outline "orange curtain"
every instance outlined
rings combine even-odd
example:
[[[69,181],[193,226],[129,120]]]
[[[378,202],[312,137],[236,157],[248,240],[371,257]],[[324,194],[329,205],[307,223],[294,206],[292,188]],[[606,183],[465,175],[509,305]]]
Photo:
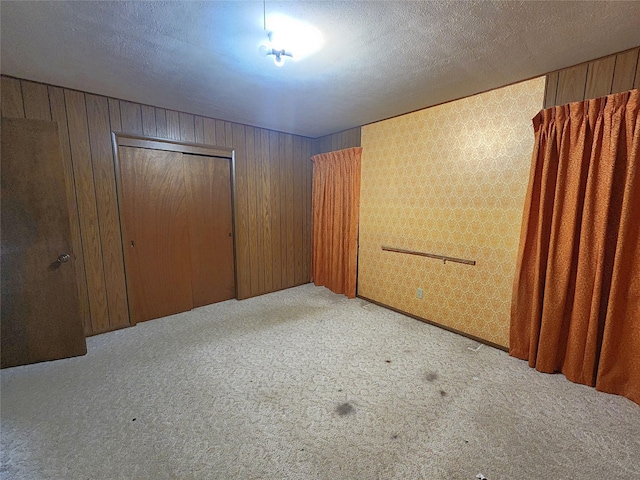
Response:
[[[361,146],[313,156],[313,197],[312,208],[313,212],[312,257],[312,279],[316,285],[324,286],[336,293],[344,294],[349,298],[354,298],[356,294],[358,228],[360,188]]]
[[[572,381],[592,386],[598,390],[623,395],[640,405],[640,126],[639,117],[640,89],[624,93],[543,110],[534,118],[535,144],[523,219],[511,311],[510,353],[542,372],[562,372]]]

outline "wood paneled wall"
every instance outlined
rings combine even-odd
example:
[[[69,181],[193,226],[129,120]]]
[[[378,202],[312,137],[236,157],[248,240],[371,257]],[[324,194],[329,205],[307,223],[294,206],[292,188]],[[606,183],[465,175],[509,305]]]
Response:
[[[596,98],[633,89],[640,88],[640,48],[629,50],[550,73],[546,77],[546,88],[544,108],[568,103]]]
[[[1,82],[1,116],[58,121],[69,207],[78,288],[85,333],[90,335],[128,326],[129,319],[117,198],[111,132],[119,132],[234,148],[236,169],[235,218],[238,298],[245,298],[306,283],[310,281],[311,223],[312,139],[130,102],[3,76]]]
[[[357,147],[361,146],[361,127],[356,127],[351,129],[335,133],[314,139],[312,150],[313,155],[323,153],[339,150],[352,147]]]

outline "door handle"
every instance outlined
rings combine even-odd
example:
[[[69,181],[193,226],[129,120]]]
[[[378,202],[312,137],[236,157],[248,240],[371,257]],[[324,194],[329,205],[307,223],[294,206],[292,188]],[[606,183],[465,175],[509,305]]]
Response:
[[[60,255],[59,256],[56,261],[57,261],[58,264],[66,263],[70,261],[71,257],[69,254],[65,253],[64,253]]]

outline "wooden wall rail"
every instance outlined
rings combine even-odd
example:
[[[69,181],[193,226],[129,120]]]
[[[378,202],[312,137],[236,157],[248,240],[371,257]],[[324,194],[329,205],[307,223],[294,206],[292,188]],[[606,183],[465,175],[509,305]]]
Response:
[[[447,261],[469,265],[476,265],[476,261],[443,255],[418,251],[403,249],[394,247],[382,246],[382,250],[392,252],[426,257],[434,259],[443,260],[443,263],[446,263]]]
[[[640,88],[640,47],[636,48],[550,73],[546,77],[546,88],[544,108],[579,101],[591,99],[626,91],[636,88]]]
[[[129,326],[120,223],[118,213],[111,132],[119,132],[231,148],[235,149],[237,200],[236,221],[238,298],[245,298],[310,282],[311,222],[312,139],[116,99],[9,77],[1,76],[1,116],[58,121],[62,147],[74,251],[76,255],[77,280],[85,332],[89,335]]]

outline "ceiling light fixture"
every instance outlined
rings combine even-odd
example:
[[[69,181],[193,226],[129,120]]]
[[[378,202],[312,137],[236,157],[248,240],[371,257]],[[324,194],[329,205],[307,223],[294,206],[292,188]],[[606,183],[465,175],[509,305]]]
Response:
[[[314,53],[321,48],[324,43],[323,37],[318,29],[308,24],[280,14],[270,14],[268,19],[266,15],[266,0],[263,0],[263,29],[267,33],[268,41],[259,46],[259,53],[263,56],[273,56],[274,64],[281,67],[285,62],[285,58],[289,57],[294,60],[299,60],[308,56]]]
[[[289,51],[285,50],[282,45],[279,45],[278,42],[274,41],[275,36],[274,32],[269,32],[268,35],[269,41],[267,45],[260,45],[259,51],[261,55],[266,56],[273,55],[273,59],[276,66],[282,66],[284,63],[285,57],[289,57],[293,58],[293,54]]]

